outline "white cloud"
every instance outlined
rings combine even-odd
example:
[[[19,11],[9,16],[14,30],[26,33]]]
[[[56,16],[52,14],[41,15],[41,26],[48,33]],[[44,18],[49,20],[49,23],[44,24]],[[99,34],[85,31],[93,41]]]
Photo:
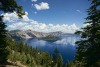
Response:
[[[28,17],[28,13],[26,12],[25,11],[26,15],[23,16],[23,19],[18,19],[18,17],[16,13],[15,12],[13,13],[7,14],[9,13],[4,14],[5,16],[4,17],[4,21],[8,21],[7,25],[8,25],[7,29],[12,30],[19,29],[26,30],[30,29],[35,31],[44,32],[50,32],[61,31],[67,33],[73,33],[77,30],[79,29],[76,25],[75,23],[74,25],[74,23],[70,25],[66,24],[61,24],[63,25],[57,24],[49,24],[41,23],[37,21],[29,19]]]
[[[46,24],[41,23],[39,26],[40,29],[45,29],[46,28]]]
[[[76,37],[70,38],[72,37],[66,37],[68,38],[64,38],[60,40],[58,40],[55,42],[53,43],[61,45],[59,44],[63,45],[61,44],[66,45],[72,44],[70,45],[75,46],[75,42],[77,41]]]
[[[4,16],[3,21],[6,22],[17,22],[19,20],[18,16],[16,12],[12,12],[14,13],[7,13],[3,14]],[[21,16],[24,18],[20,19],[24,21],[29,21],[28,14],[29,13],[25,12],[25,15]]]
[[[18,20],[18,17],[16,12],[12,12],[14,13],[9,13],[11,14],[7,13],[3,14],[4,16],[3,21],[6,22],[14,22]]]
[[[24,23],[26,22],[22,23],[24,22],[16,22],[18,23],[13,23],[10,25],[8,25],[8,28],[12,28],[13,30],[16,29],[23,27],[29,23]]]
[[[28,12],[25,12],[25,15],[22,16],[23,18],[22,17],[23,21],[29,21],[28,14]]]
[[[68,43],[67,44],[67,39],[63,39],[59,40],[53,43],[59,44],[62,44],[67,45]]]
[[[37,0],[30,0],[33,2],[37,2]]]
[[[34,7],[38,10],[45,10],[50,8],[48,3],[44,2],[42,2],[38,4],[34,4]]]
[[[80,10],[76,10],[77,12],[82,13]]]

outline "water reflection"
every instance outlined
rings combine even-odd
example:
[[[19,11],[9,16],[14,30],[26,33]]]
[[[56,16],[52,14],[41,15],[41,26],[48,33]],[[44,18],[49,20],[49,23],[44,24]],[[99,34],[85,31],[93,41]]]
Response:
[[[33,39],[31,39],[24,41],[29,45],[30,45],[35,48],[37,47],[39,50],[45,51],[51,53],[49,54],[53,54],[55,48],[57,47],[63,58],[64,63],[66,63],[67,60],[73,60],[75,55],[76,49],[76,47],[75,42],[81,38],[78,36],[73,35],[75,36],[70,36],[62,37],[62,39],[55,42],[49,42],[41,40],[35,39],[37,38]]]

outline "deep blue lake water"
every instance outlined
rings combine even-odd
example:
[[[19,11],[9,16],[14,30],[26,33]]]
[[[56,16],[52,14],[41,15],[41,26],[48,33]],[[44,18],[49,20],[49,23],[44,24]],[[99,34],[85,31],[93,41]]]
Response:
[[[40,50],[48,52],[52,55],[56,47],[57,48],[58,48],[59,53],[62,55],[63,61],[65,64],[67,60],[68,62],[68,60],[71,61],[73,60],[76,53],[76,46],[75,42],[80,39],[80,36],[76,35],[69,35],[67,36],[61,37],[61,40],[59,40],[55,42],[48,42],[43,40],[39,40],[35,38],[30,39],[25,41],[29,46],[30,44],[33,48],[37,48],[36,47]]]

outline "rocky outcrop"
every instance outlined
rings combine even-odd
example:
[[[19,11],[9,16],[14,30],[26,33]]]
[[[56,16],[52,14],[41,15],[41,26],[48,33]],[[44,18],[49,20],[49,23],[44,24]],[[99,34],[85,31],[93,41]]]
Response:
[[[19,39],[17,40],[21,39],[25,39],[36,38],[40,38],[45,37],[49,35],[51,35],[57,37],[65,36],[65,33],[64,33],[60,31],[55,32],[51,32],[47,33],[34,31],[30,30],[25,31],[23,30],[12,30],[14,31],[9,31],[8,34],[8,36],[14,38],[15,39]]]

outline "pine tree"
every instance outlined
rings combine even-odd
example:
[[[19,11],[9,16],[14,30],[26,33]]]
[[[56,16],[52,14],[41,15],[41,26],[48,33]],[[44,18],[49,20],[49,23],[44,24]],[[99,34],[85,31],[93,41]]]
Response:
[[[17,47],[18,51],[18,52],[22,53],[24,49],[24,42],[22,41],[20,41],[17,46],[19,47]]]
[[[6,48],[8,44],[6,42],[6,32],[7,32],[5,28],[6,28],[6,26],[2,19],[3,19],[3,15],[0,15],[0,64],[1,64],[7,61],[7,57],[9,53],[9,52]],[[0,11],[5,13],[10,12],[12,12],[16,11],[19,17],[23,17],[21,16],[24,15],[24,12],[22,12],[22,7],[17,5],[16,1],[14,0],[0,0]]]
[[[7,44],[6,43],[6,38],[5,40],[6,34],[5,36],[6,32],[5,28],[6,26],[2,20],[2,17],[0,17],[0,63],[4,63],[5,61],[6,59],[7,61],[7,56],[9,53],[6,48]]]
[[[58,59],[59,53],[58,49],[56,48],[58,47],[56,47],[53,54],[53,61],[56,65]]]
[[[66,67],[71,67],[72,66],[72,62],[68,61],[67,60]]]
[[[57,67],[63,67],[63,60],[61,55],[59,55],[58,58],[57,63]]]
[[[83,62],[85,67],[89,67],[94,66],[94,67],[98,64],[96,64],[100,59],[100,0],[91,0],[92,2],[91,3],[91,7],[87,10],[88,14],[88,17],[86,18],[87,22],[84,23],[89,25],[85,26],[87,27],[82,28],[82,31],[77,31],[76,34],[80,34],[82,39],[82,40],[76,42],[76,44],[78,44],[77,52],[75,60],[81,62]]]

